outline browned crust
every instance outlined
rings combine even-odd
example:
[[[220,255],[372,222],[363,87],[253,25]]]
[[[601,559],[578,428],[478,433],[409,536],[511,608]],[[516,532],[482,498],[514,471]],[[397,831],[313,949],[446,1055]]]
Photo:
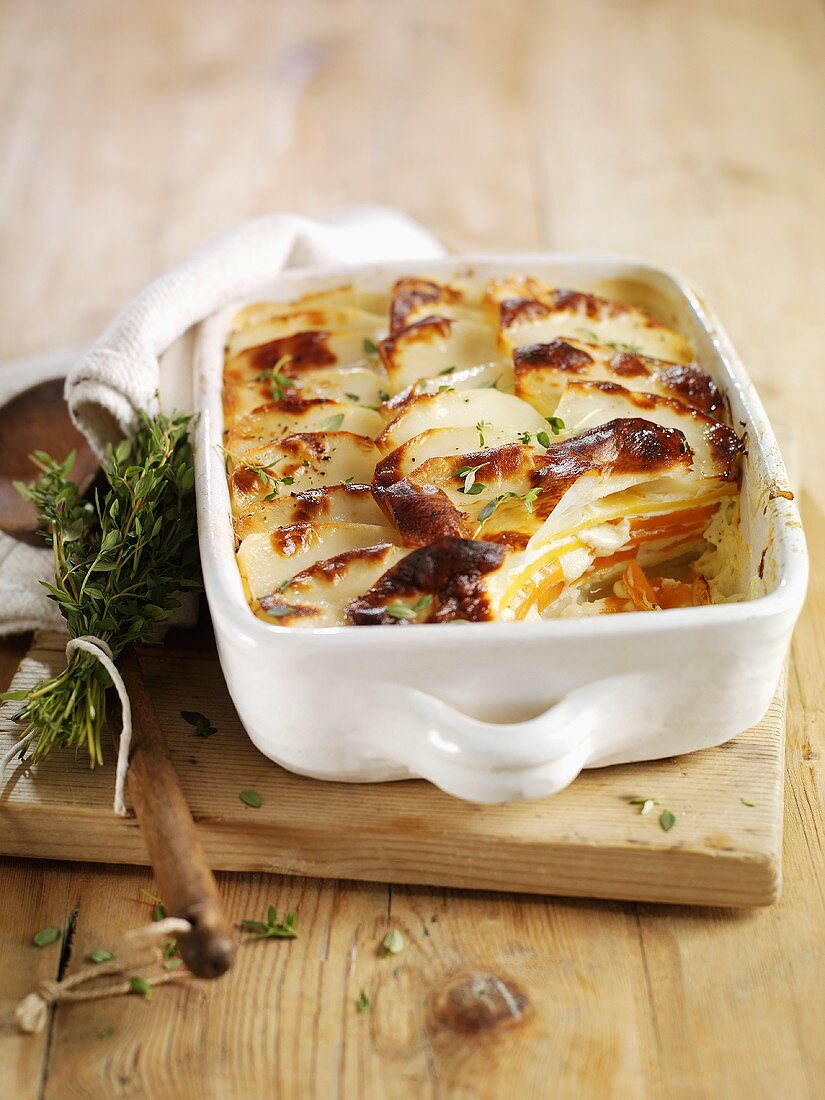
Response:
[[[552,314],[553,310],[551,306],[535,298],[512,298],[503,300],[499,304],[500,331],[508,328],[518,323],[525,323],[544,318]]]
[[[235,361],[242,364],[252,373],[261,373],[272,369],[280,364],[279,370],[286,375],[308,369],[333,365],[337,362],[337,357],[329,345],[330,333],[322,330],[308,330],[273,340],[263,344],[245,349],[235,357]]]
[[[552,293],[554,311],[566,311],[575,312],[593,319],[618,316],[636,311],[627,304],[572,289],[560,288]],[[637,311],[643,314],[650,324],[658,326],[654,320],[642,311]]]
[[[282,557],[291,557],[308,549],[318,541],[318,534],[315,523],[293,523],[276,529],[270,533],[270,540],[273,550]]]
[[[535,503],[536,513],[544,519],[550,514],[568,488],[585,473],[594,471],[604,475],[617,474],[666,472],[678,466],[691,467],[692,455],[683,433],[677,429],[665,427],[639,418],[617,418],[550,447],[531,479],[533,486],[542,489]]]
[[[707,430],[705,434],[711,453],[717,465],[721,467],[720,478],[727,481],[737,481],[740,475],[741,457],[744,452],[744,444],[730,427],[721,423],[717,423]]]
[[[463,301],[461,293],[453,287],[432,281],[411,277],[397,280],[391,292],[390,317],[390,332],[393,336],[407,325],[407,319],[411,313],[422,305],[442,303],[453,304]]]
[[[682,401],[708,415],[716,417],[723,415],[727,411],[723,394],[708,373],[694,364],[683,365],[671,364],[663,367],[659,377],[661,384]]]
[[[314,616],[318,614],[318,607],[291,603],[278,593],[275,593],[264,597],[258,601],[259,608],[266,614],[271,617],[273,622],[278,625],[287,626],[293,621],[309,616]]]
[[[329,493],[329,487],[317,487],[292,495],[294,511],[293,516],[293,522],[300,523],[316,522],[325,518],[331,510],[331,499]],[[347,496],[362,497],[370,494],[370,487],[366,485],[348,484],[339,487]]]
[[[289,589],[300,588],[310,582],[321,579],[332,583],[343,575],[352,563],[361,560],[373,561],[385,558],[394,547],[392,543],[380,543],[373,546],[345,551],[316,563],[302,570],[294,575],[290,582]]]
[[[652,372],[644,357],[633,353],[619,352],[610,360],[609,367],[614,374],[620,377],[650,377]]]
[[[375,489],[375,498],[381,508],[399,532],[404,545],[421,546],[443,537],[468,538],[471,533],[467,527],[465,514],[457,510],[442,489],[432,484],[416,485],[405,479],[387,487]]]
[[[573,346],[561,338],[550,343],[525,345],[516,349],[513,354],[513,358],[516,376],[540,368],[549,368],[555,371],[577,374],[587,369],[594,361],[593,357],[584,350]]]
[[[401,600],[432,596],[432,602],[419,616],[418,621],[445,622],[457,619],[472,621],[488,621],[493,617],[483,577],[499,568],[507,555],[506,549],[494,543],[457,538],[443,538],[429,545],[413,551],[382,575],[367,593],[350,603],[345,609],[346,621],[353,625],[407,625],[410,620],[394,618],[386,610],[388,606]]]

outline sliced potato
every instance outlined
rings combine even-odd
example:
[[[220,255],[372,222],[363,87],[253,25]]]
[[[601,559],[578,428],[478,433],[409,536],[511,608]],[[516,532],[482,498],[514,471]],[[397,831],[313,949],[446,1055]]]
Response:
[[[368,485],[343,484],[294,493],[254,504],[250,511],[239,517],[235,524],[235,533],[240,540],[255,532],[270,532],[276,528],[300,523],[321,522],[369,524],[380,526],[386,524],[386,518],[377,504]],[[392,534],[388,527],[388,538]]]
[[[724,401],[718,388],[709,375],[694,364],[685,365],[672,363],[581,341],[557,339],[547,344],[531,344],[517,348],[514,353],[515,395],[530,403],[545,417],[555,413],[565,386],[570,381],[609,381],[617,383],[630,390],[647,392],[677,399],[707,414],[719,417],[724,413]]]
[[[458,280],[446,283],[415,277],[399,279],[392,288],[390,303],[390,333],[394,334],[414,323],[429,317],[452,318],[473,317],[478,303],[478,295],[469,285]]]
[[[295,434],[279,442],[248,450],[243,462],[234,469],[229,478],[229,489],[233,515],[239,516],[249,511],[253,504],[266,498],[342,484],[350,480],[357,483],[370,483],[379,453],[372,439],[347,432]]]
[[[435,394],[452,390],[461,390],[491,388],[504,392],[512,392],[514,388],[514,379],[512,363],[496,360],[489,363],[484,363],[428,378],[419,379],[416,383],[401,390],[383,404],[380,411],[387,419],[392,419],[411,404],[418,396]]]
[[[276,442],[291,434],[341,431],[363,436],[374,436],[381,432],[384,422],[377,412],[347,401],[341,402],[325,399],[307,399],[296,398],[277,401],[261,406],[238,421],[226,434],[226,450],[230,469],[243,459],[244,454],[249,450],[271,442]]]
[[[451,384],[449,374],[483,364],[493,363],[501,359],[494,332],[486,325],[467,320],[455,320],[439,317],[418,321],[384,340],[379,345],[381,357],[395,390],[400,390],[424,378],[442,378],[443,384]]]
[[[478,436],[478,447],[486,447],[488,434],[492,439],[494,431],[514,439],[526,432],[533,435],[548,430],[547,422],[529,405],[515,397],[492,389],[475,389],[420,396],[393,420],[375,441],[382,452],[386,454],[422,433],[442,428],[457,429],[476,429]]]
[[[333,556],[300,571],[282,591],[252,602],[253,610],[258,616],[271,624],[295,627],[333,627],[342,625],[346,606],[371,588],[384,572],[394,566],[407,552],[397,546],[379,545],[349,551]]]
[[[560,338],[576,339],[611,347],[615,350],[639,354],[683,364],[691,362],[692,354],[689,342],[680,334],[659,323],[641,309],[597,296],[569,290],[554,290],[546,301],[535,297],[507,300],[500,304],[499,337],[503,349],[510,352],[527,344],[548,343]]]
[[[274,592],[296,573],[326,559],[349,551],[391,542],[387,537],[387,525],[347,523],[299,523],[267,531],[253,532],[243,539],[237,552],[238,565],[251,596],[257,599]]]
[[[359,308],[344,306],[316,307],[299,304],[296,309],[288,306],[276,306],[272,314],[264,317],[258,323],[233,329],[227,341],[227,355],[232,359],[244,350],[287,338],[303,332],[348,333],[361,337],[362,347],[364,337],[376,341],[386,330],[386,321],[380,316]]]
[[[673,399],[646,393],[632,392],[612,382],[574,382],[567,385],[556,413],[564,420],[567,432],[576,434],[618,418],[637,418],[682,432],[693,454],[693,469],[701,477],[735,481],[738,474],[742,444],[731,428]]]
[[[304,371],[295,376],[279,373],[275,384],[269,374],[255,382],[224,389],[224,413],[227,426],[231,426],[239,419],[272,400],[275,392],[288,399],[348,401],[378,410],[389,383],[387,378],[369,367],[356,365],[325,368]]]

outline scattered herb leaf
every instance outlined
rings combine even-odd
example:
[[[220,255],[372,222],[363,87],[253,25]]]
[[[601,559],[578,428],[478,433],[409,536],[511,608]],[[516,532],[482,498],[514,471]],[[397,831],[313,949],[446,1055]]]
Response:
[[[551,446],[551,442],[549,434],[545,431],[537,432],[536,439],[538,444],[546,449]]]
[[[240,792],[239,797],[243,803],[252,808],[261,808],[262,804],[261,796],[254,790],[251,789]]]
[[[270,383],[272,391],[273,400],[278,401],[284,400],[290,390],[294,390],[296,386],[295,380],[279,373],[274,368],[270,375]]]
[[[748,807],[755,807],[756,803],[752,800],[743,796],[740,800],[742,804]]]
[[[558,435],[565,427],[565,423],[563,419],[555,416],[551,416],[545,418],[551,429],[554,435]]]
[[[213,726],[208,718],[203,714],[199,712],[182,710],[180,713],[181,718],[195,728],[195,735],[202,738],[207,738],[217,733],[217,729]]]
[[[532,437],[531,433],[527,431],[519,433],[518,440],[524,445],[529,445],[531,441]]]
[[[131,992],[144,996],[147,1001],[152,999],[152,989],[149,983],[142,977],[138,976],[134,976],[129,979],[129,983]]]
[[[33,942],[35,946],[42,947],[50,945],[61,939],[62,933],[61,929],[56,927],[45,927],[36,932],[33,937]]]
[[[378,345],[369,337],[365,337],[363,341],[363,349],[366,355],[372,357],[377,357],[379,353]]]
[[[323,431],[335,432],[340,428],[344,420],[344,413],[338,413],[332,415],[324,420],[321,426]]]
[[[356,1003],[357,1011],[360,1013],[367,1011],[370,1007],[370,1001],[365,992],[362,989]]]
[[[114,959],[114,955],[112,952],[104,950],[96,950],[89,953],[86,957],[89,962],[99,964],[110,961]]]
[[[163,968],[164,969],[169,971],[181,968],[184,964],[183,959],[179,957],[167,958],[162,964]]]
[[[297,912],[290,912],[282,923],[278,921],[276,908],[270,904],[268,908],[266,921],[259,921],[251,919],[245,919],[241,921],[241,925],[245,930],[258,933],[252,938],[258,940],[272,938],[297,938],[298,934],[296,928]]]
[[[294,613],[294,608],[287,605],[276,605],[263,608],[269,617],[279,618],[288,616]]]
[[[490,463],[483,463],[476,466],[464,465],[457,470],[454,476],[464,479],[463,488],[459,491],[467,495],[476,495],[483,491],[484,485],[480,483],[476,484],[475,478],[478,471]]]
[[[480,421],[474,426],[479,435],[479,443],[481,448],[485,448],[485,438],[484,431],[492,426],[489,422]]]
[[[665,809],[661,814],[659,818],[659,823],[663,831],[667,832],[671,830],[676,821],[675,815],[669,810]]]
[[[416,615],[415,611],[411,608],[403,604],[391,604],[386,606],[386,613],[395,619],[404,620],[414,619]]]
[[[406,945],[406,940],[402,933],[396,929],[390,929],[385,936],[382,943],[383,948],[386,954],[391,955],[398,955],[403,951]]]
[[[456,367],[453,365],[439,372],[439,376],[449,375],[455,372]]]

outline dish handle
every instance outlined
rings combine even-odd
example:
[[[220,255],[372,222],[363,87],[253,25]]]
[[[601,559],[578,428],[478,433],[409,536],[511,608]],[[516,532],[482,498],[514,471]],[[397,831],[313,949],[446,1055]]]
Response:
[[[655,737],[663,725],[661,713],[672,714],[672,705],[662,708],[654,676],[637,673],[602,679],[574,690],[533,719],[514,723],[488,722],[471,717],[428,694],[406,686],[394,685],[395,719],[392,740],[388,743],[385,726],[380,738],[366,734],[359,738],[362,764],[390,763],[403,766],[408,774],[425,778],[449,793],[473,801],[491,803],[546,797],[566,787],[587,764],[615,755],[624,745],[638,742],[640,728]],[[405,696],[400,706],[399,693]]]

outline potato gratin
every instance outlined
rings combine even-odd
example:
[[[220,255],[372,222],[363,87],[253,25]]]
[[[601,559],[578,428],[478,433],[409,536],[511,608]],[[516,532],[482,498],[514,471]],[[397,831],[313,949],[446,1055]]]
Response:
[[[227,343],[224,380],[225,450],[239,566],[251,607],[268,622],[297,627],[527,619],[692,606],[731,596],[716,583],[718,551],[737,509],[742,442],[726,422],[727,402],[709,375],[694,363],[688,341],[637,307],[515,275],[475,287],[471,282],[400,278],[388,296],[350,285],[283,304],[257,303],[237,314]]]

